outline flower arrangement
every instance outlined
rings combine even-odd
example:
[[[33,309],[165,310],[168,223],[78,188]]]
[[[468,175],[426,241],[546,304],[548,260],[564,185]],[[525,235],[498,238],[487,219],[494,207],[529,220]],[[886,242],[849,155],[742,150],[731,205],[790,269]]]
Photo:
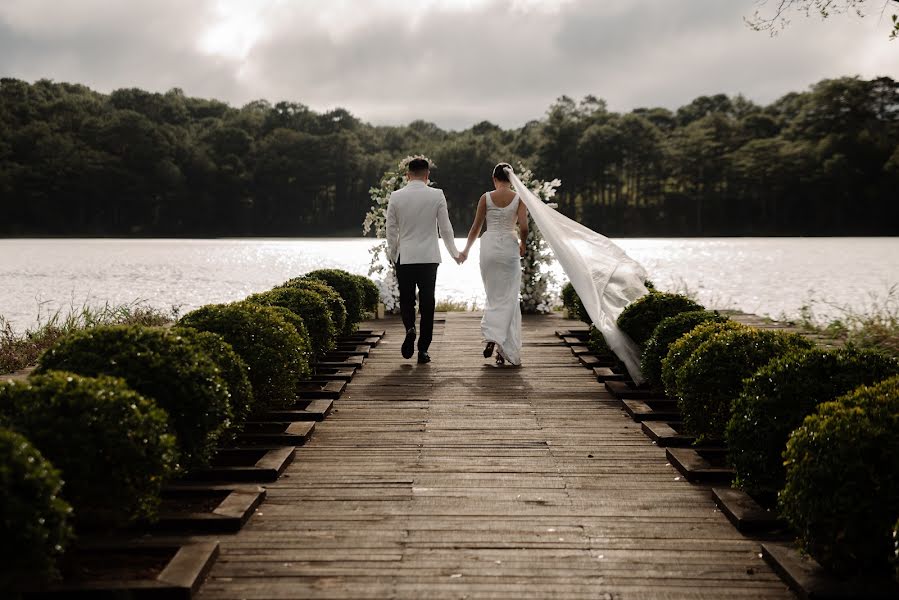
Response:
[[[373,232],[380,242],[370,249],[371,259],[368,273],[379,286],[381,299],[387,311],[394,312],[399,309],[399,292],[395,268],[387,258],[386,225],[386,208],[391,193],[403,187],[409,161],[416,159],[425,159],[433,166],[433,162],[426,156],[417,155],[404,157],[396,167],[385,172],[377,186],[370,189],[372,205],[363,222],[363,235]],[[526,253],[522,260],[523,272],[521,290],[521,306],[524,313],[547,313],[551,311],[554,297],[553,288],[555,280],[548,268],[553,258],[548,246],[530,216],[529,233],[526,243]],[[519,164],[516,173],[520,179],[539,199],[555,208],[551,201],[562,182],[558,179],[546,182],[534,178],[532,171]]]

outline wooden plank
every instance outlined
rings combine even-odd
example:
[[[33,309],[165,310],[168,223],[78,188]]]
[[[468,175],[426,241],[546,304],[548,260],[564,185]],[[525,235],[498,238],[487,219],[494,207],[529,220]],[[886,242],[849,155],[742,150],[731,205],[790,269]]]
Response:
[[[641,423],[641,428],[644,433],[660,447],[685,447],[692,446],[696,437],[680,432],[678,428],[683,425],[678,421],[654,421],[648,420]]]
[[[680,416],[676,401],[669,399],[637,400],[628,400],[626,399],[621,401],[623,408],[632,419],[637,422],[650,421],[667,421],[679,418]]]
[[[714,453],[720,456],[726,454],[726,450],[718,448],[697,449],[693,448],[667,448],[666,455],[671,464],[692,483],[715,483],[730,482],[734,476],[733,468],[712,464],[705,455]]]
[[[317,381],[314,380],[302,383],[298,388],[297,394],[299,398],[308,399],[338,399],[346,387],[347,382],[342,380],[329,380]]]

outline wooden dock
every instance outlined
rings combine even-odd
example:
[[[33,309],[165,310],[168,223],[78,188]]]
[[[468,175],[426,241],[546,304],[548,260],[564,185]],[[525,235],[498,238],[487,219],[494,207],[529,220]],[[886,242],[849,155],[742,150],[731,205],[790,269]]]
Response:
[[[268,485],[267,500],[241,532],[221,539],[221,555],[198,596],[200,600],[315,598],[525,598],[662,599],[794,598],[761,558],[759,542],[741,536],[717,509],[708,488],[687,483],[666,461],[664,449],[656,447],[553,333],[573,325],[556,316],[524,318],[524,368],[495,368],[482,357],[477,313],[438,314],[431,364],[421,366],[401,358],[402,324],[394,319],[376,322],[388,332],[334,406],[278,482]]]

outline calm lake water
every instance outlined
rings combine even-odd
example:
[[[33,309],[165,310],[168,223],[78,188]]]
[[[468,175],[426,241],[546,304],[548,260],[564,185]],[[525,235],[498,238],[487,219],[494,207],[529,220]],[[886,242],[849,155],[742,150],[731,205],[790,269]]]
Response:
[[[0,240],[0,311],[19,331],[34,324],[39,313],[85,304],[126,303],[139,299],[162,309],[177,305],[185,311],[207,303],[236,300],[317,268],[337,267],[366,275],[373,239],[331,239],[100,240],[88,239],[45,240],[31,239]],[[817,299],[816,309],[824,318],[840,314],[833,304],[863,311],[873,298],[884,299],[890,287],[899,283],[899,238],[709,238],[701,239],[623,239],[618,242],[634,258],[644,264],[659,288],[694,292],[707,307],[734,308],[769,316],[795,315],[804,304]],[[483,303],[476,245],[466,264],[459,267],[446,256],[439,271],[437,297]]]

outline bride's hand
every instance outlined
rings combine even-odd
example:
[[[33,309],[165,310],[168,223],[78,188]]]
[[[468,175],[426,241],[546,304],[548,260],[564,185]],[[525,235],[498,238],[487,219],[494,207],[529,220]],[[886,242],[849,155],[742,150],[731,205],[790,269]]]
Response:
[[[526,253],[526,245],[524,241],[520,241],[519,248],[519,253],[520,257],[524,257]]]

